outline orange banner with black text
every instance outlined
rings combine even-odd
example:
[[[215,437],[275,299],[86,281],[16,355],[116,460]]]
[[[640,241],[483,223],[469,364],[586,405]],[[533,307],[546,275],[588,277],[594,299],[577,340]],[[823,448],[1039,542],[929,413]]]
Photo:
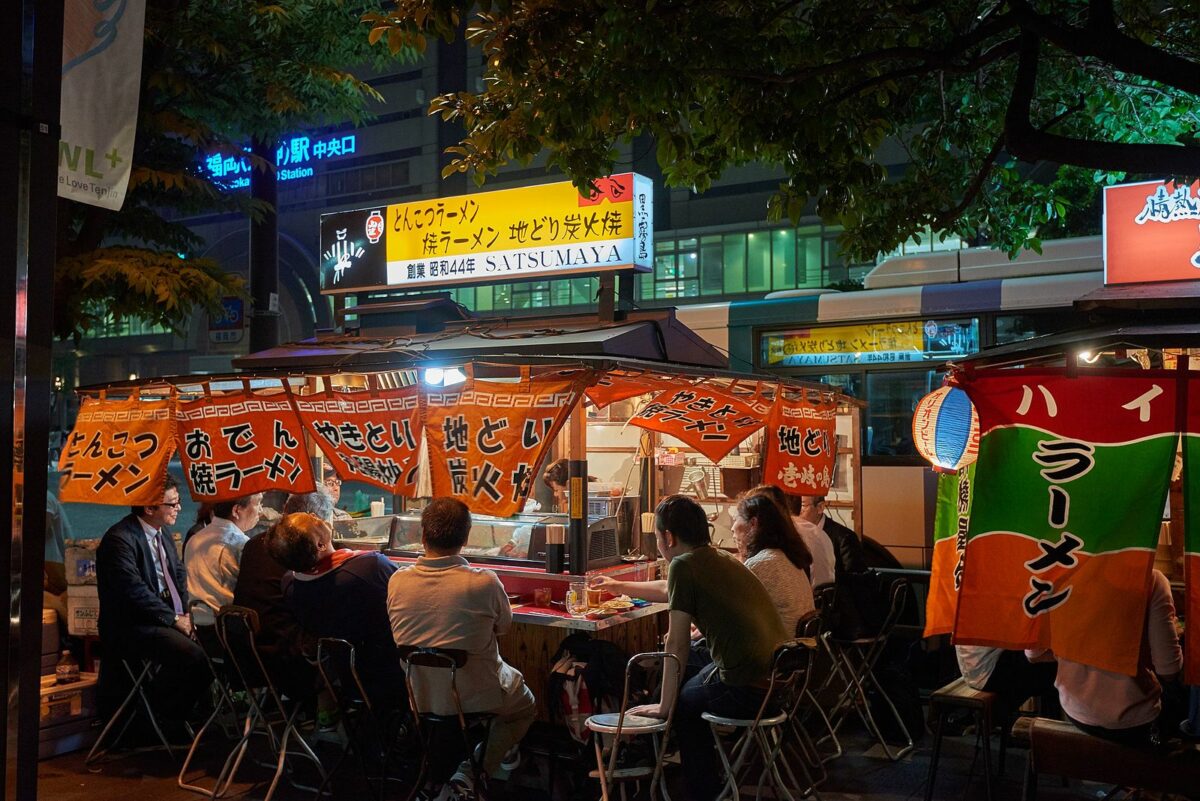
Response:
[[[145,400],[136,396],[119,400],[91,397],[83,398],[76,422],[60,457],[61,484],[59,501],[117,505],[154,505],[161,501],[170,458],[175,449],[172,401],[165,398]]]
[[[467,381],[449,388],[425,388],[425,430],[433,495],[458,497],[475,513],[506,517],[521,511],[533,481],[557,433],[576,404],[589,373],[579,371],[574,374],[530,378],[529,367],[524,367],[519,381],[476,380],[469,369]]]
[[[837,446],[835,429],[837,404],[834,399],[806,392],[787,397],[779,390],[766,421],[766,441],[763,480],[790,494],[820,496],[828,494],[833,478]]]

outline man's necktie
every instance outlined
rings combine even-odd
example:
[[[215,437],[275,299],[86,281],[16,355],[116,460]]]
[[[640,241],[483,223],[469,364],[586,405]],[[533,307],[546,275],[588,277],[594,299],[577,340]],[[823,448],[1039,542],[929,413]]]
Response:
[[[167,589],[170,595],[175,614],[183,615],[183,603],[175,584],[165,548],[163,542],[163,535],[161,530],[155,535],[155,541],[159,556],[160,567],[164,581],[164,585]]]

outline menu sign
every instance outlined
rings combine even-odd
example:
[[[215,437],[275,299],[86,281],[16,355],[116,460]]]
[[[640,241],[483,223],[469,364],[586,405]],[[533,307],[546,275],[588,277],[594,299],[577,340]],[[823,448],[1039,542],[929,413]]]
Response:
[[[1105,281],[1106,285],[1200,279],[1200,181],[1187,185],[1177,185],[1173,182],[1155,181],[1106,187],[1104,191],[1104,217],[1103,232]]]
[[[822,400],[814,403],[804,399],[790,400],[779,394],[767,419],[766,452],[762,479],[790,494],[819,496],[828,494],[832,480],[837,444],[835,432],[836,418],[836,403],[831,400]]]
[[[135,397],[122,400],[113,400],[84,397],[72,432],[63,451],[59,465],[63,483],[59,497],[60,501],[123,505],[154,505],[161,501],[169,460],[175,448],[173,420],[170,401],[166,399],[145,401]]]
[[[627,269],[650,271],[653,266],[652,181],[633,172],[597,179],[595,194],[584,196],[569,182],[431,199],[321,216],[323,292],[334,293],[393,287],[405,288],[470,283],[502,282],[530,278],[552,278]]]

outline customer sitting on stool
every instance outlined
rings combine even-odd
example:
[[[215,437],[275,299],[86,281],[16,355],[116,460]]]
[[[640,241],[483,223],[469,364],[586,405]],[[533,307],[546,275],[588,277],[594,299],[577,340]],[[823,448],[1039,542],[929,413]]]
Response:
[[[674,719],[688,800],[709,801],[717,795],[722,783],[714,740],[708,723],[701,718],[703,712],[734,718],[754,718],[763,702],[777,646],[790,639],[774,603],[760,580],[733,556],[711,545],[709,526],[705,512],[694,499],[676,494],[661,500],[655,512],[655,535],[659,553],[669,560],[667,595],[670,608],[666,650],[676,655],[681,665],[687,662],[691,626],[694,622],[706,637],[714,664],[679,688],[677,670],[672,660],[665,663],[660,703],[631,708],[630,713],[665,719],[678,691],[678,701]]]
[[[180,494],[175,480],[167,475],[159,504],[131,507],[131,513],[112,526],[103,537],[95,555],[99,604],[99,634],[104,649],[98,695],[101,716],[111,715],[128,689],[128,677],[118,660],[127,659],[136,673],[143,658],[160,666],[150,688],[151,706],[162,719],[183,723],[211,682],[203,648],[192,639],[191,621],[187,614],[188,594],[186,575],[166,527],[174,524],[180,509]],[[180,734],[182,726],[169,733]]]
[[[502,767],[514,769],[519,759],[518,745],[535,718],[535,700],[521,673],[500,658],[497,637],[510,630],[513,615],[503,586],[494,571],[470,565],[460,554],[471,530],[471,515],[465,504],[454,498],[436,498],[421,512],[423,554],[412,566],[394,573],[388,585],[388,610],[395,644],[467,651],[465,666],[457,670],[457,687],[463,713],[495,712],[482,763],[486,773],[494,774]],[[414,684],[419,710],[445,715],[456,713],[446,685],[439,694],[432,691],[433,680]],[[472,795],[470,765],[463,765],[451,780],[461,795]]]

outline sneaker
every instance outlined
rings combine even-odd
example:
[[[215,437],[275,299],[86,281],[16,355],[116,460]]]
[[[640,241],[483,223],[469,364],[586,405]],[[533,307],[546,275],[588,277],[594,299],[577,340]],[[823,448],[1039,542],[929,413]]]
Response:
[[[422,789],[417,795],[417,801],[453,801],[453,797],[450,784],[449,783],[438,786],[432,786]]]
[[[514,745],[504,756],[500,764],[501,769],[510,773],[518,768],[521,763],[521,753],[519,745]]]
[[[460,801],[475,801],[476,797],[472,768],[468,762],[463,762],[451,777],[447,785],[451,791],[452,797]]]

